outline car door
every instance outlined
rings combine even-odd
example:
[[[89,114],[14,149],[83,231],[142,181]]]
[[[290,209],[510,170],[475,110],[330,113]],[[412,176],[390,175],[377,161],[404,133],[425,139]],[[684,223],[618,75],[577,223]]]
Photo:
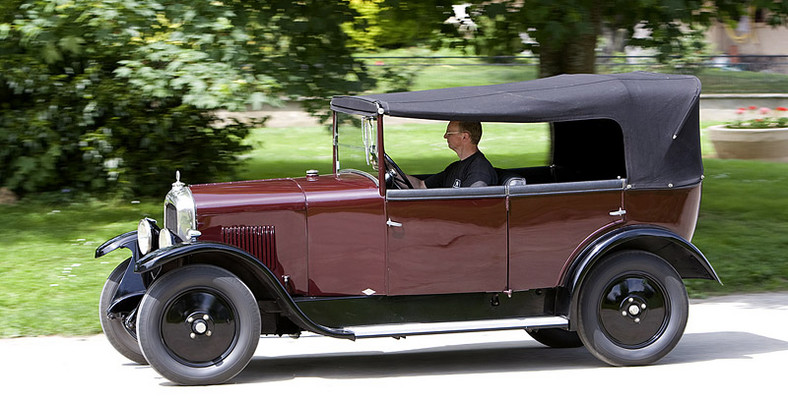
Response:
[[[388,221],[387,250],[387,275],[388,295],[440,294],[502,291],[506,289],[507,272],[507,218],[505,189],[502,185],[477,188],[397,190],[389,190],[386,196]]]
[[[549,184],[538,184],[509,188],[509,286],[514,290],[549,288],[558,286],[565,266],[584,243],[604,231],[623,222],[625,214],[622,203],[624,180],[602,180],[597,181]]]

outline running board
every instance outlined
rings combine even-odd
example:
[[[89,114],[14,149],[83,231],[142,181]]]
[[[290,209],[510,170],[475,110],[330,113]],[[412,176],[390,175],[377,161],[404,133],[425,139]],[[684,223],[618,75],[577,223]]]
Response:
[[[569,323],[567,318],[562,316],[546,316],[542,317],[517,318],[507,319],[448,322],[426,323],[410,323],[344,327],[343,330],[353,332],[355,339],[378,337],[396,337],[412,335],[441,334],[449,333],[470,332],[517,329],[558,328],[567,329]]]

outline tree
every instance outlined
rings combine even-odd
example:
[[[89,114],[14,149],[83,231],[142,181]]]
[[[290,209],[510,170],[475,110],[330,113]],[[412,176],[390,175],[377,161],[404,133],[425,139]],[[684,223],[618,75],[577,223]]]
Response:
[[[284,96],[302,99],[310,110],[325,109],[325,99],[332,94],[357,92],[373,84],[362,64],[353,58],[341,25],[353,19],[355,15],[345,2],[262,0],[189,0],[11,0],[0,7],[0,184],[21,193],[58,190],[65,188],[95,192],[119,189],[134,194],[161,194],[179,168],[191,182],[209,181],[231,173],[250,127],[235,121],[216,121],[216,109],[244,110],[248,105],[278,104]]]
[[[424,24],[423,20],[429,15],[441,21],[449,16],[452,6],[451,1],[415,2],[388,0],[350,0],[350,6],[360,14],[351,22],[347,23],[345,27],[356,46],[362,49],[372,51],[382,49],[406,47],[425,43],[432,38],[432,30],[436,28],[436,24]],[[421,16],[417,18],[412,18],[415,15]]]
[[[745,2],[733,0],[497,0],[472,0],[468,10],[478,27],[477,35],[470,39],[459,39],[465,44],[474,48],[477,54],[491,56],[511,56],[529,48],[540,57],[540,76],[549,76],[564,73],[594,73],[596,49],[603,27],[615,30],[626,30],[630,44],[654,48],[664,57],[686,51],[687,42],[680,40],[684,35],[695,32],[709,25],[715,20],[736,21],[748,6],[769,9],[771,17],[770,23],[774,25],[784,24],[788,9],[788,2],[767,0],[753,0]],[[636,25],[651,31],[650,38],[634,38]],[[536,44],[524,44],[520,37],[524,32],[535,40]],[[435,0],[435,6],[439,7],[444,3],[440,0]]]

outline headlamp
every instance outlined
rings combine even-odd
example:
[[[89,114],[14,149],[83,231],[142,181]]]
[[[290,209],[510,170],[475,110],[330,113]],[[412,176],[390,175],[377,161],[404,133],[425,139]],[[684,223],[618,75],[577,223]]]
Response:
[[[170,230],[165,228],[160,231],[159,234],[158,244],[159,248],[164,248],[169,247],[176,243],[177,240]]]
[[[138,223],[137,236],[138,244],[140,255],[144,255],[153,250],[154,244],[158,243],[159,228],[157,227],[155,219],[145,218]]]

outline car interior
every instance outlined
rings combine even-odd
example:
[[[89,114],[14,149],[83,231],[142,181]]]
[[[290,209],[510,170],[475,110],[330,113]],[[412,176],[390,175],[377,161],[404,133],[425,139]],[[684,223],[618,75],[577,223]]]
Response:
[[[551,164],[547,166],[537,166],[517,168],[495,168],[500,186],[523,186],[533,184],[544,184],[626,179],[626,166],[624,156],[624,147],[622,130],[615,121],[608,119],[592,119],[551,123]],[[430,175],[414,175],[422,179]]]

